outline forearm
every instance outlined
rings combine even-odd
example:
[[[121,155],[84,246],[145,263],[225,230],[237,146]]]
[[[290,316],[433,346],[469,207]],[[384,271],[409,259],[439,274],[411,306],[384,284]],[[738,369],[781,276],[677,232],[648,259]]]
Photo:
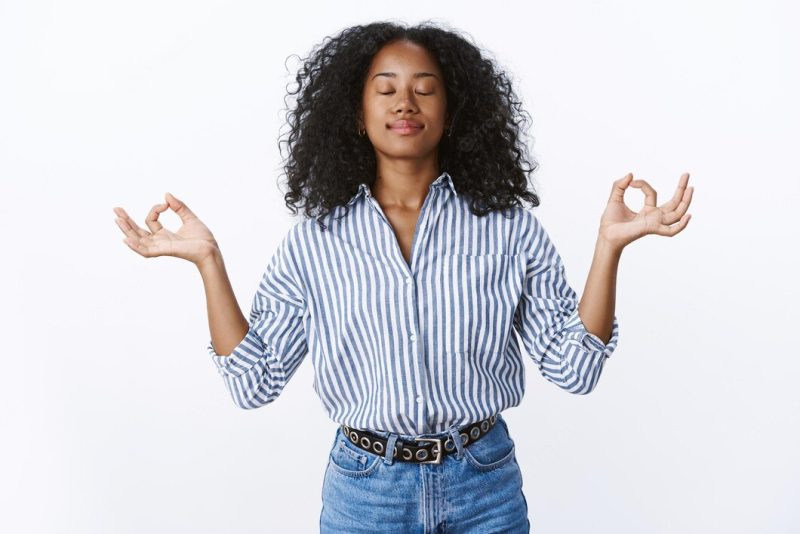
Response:
[[[215,350],[219,355],[230,355],[234,348],[242,342],[245,337],[249,327],[248,323],[239,306],[226,271],[221,253],[217,251],[197,266],[202,278],[205,290],[209,327],[212,343]]]
[[[579,306],[579,315],[587,331],[597,336],[605,343],[610,341],[615,310],[616,282],[619,262],[622,250],[614,247],[598,236],[591,266]]]

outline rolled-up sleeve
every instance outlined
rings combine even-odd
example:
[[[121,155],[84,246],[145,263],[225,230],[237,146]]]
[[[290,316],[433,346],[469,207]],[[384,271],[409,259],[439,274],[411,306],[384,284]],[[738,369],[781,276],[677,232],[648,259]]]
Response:
[[[514,326],[521,338],[526,350],[546,379],[570,393],[587,394],[596,387],[606,360],[612,355],[618,343],[619,331],[618,318],[614,315],[612,333],[608,343],[604,343],[597,335],[588,332],[578,313],[578,297],[566,278],[565,268],[560,256],[548,234],[536,217],[531,214],[528,225],[523,233],[522,241],[527,259],[523,289],[515,315]]]
[[[252,301],[248,320],[249,328],[243,340],[227,355],[218,354],[210,340],[206,349],[237,406],[244,409],[258,408],[275,400],[280,394],[306,356],[307,348],[304,321],[306,306],[304,287],[298,274],[296,248],[293,228],[282,241],[270,261],[261,279]]]

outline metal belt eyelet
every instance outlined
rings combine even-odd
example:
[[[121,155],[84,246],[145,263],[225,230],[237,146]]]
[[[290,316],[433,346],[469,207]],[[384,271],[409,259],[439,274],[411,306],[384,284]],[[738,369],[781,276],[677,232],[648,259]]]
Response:
[[[471,429],[469,433],[470,437],[474,440],[475,440],[479,437],[481,432],[479,427],[476,426]]]
[[[462,441],[462,445],[466,445],[469,440],[469,436],[465,433],[462,432],[460,435],[461,441]]]
[[[402,452],[403,458],[403,459],[407,460],[411,460],[413,456],[411,450],[407,448],[404,448]]]
[[[433,460],[422,461],[421,463],[428,463],[441,464],[442,460],[443,447],[442,446],[442,439],[444,439],[440,437],[438,438],[415,438],[415,441],[429,441],[436,443],[431,452],[435,455]],[[428,449],[420,449],[417,453],[417,459],[424,460],[428,455]],[[420,452],[424,452],[424,456],[421,459],[419,456]]]
[[[496,420],[496,414],[490,417],[489,421],[491,425],[494,425]]]
[[[373,451],[377,453],[377,454],[381,454],[383,452],[384,448],[383,444],[379,441],[374,441],[372,445]]]
[[[368,437],[362,437],[360,441],[361,446],[367,449],[369,449],[371,443]]]
[[[481,429],[484,433],[488,431],[489,425],[489,421],[487,420],[485,420],[481,422]]]

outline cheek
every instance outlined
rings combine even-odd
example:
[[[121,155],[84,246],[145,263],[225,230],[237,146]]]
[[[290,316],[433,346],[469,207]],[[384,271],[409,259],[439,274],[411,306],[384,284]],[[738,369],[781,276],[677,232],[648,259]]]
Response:
[[[373,104],[371,107],[368,103],[363,109],[364,123],[373,128],[378,128],[384,126],[386,122],[386,114],[385,110],[381,111]]]
[[[442,124],[445,122],[447,107],[445,102],[438,103],[432,103],[426,111],[427,116],[433,121]]]

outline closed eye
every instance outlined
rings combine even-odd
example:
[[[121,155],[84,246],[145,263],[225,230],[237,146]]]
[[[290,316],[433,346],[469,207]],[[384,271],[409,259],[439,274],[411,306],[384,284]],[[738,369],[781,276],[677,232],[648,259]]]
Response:
[[[417,92],[418,95],[422,95],[424,96],[431,95],[434,93],[430,92],[426,93],[421,92]],[[386,95],[392,94],[396,91],[391,91],[387,92],[379,92],[379,94]]]

